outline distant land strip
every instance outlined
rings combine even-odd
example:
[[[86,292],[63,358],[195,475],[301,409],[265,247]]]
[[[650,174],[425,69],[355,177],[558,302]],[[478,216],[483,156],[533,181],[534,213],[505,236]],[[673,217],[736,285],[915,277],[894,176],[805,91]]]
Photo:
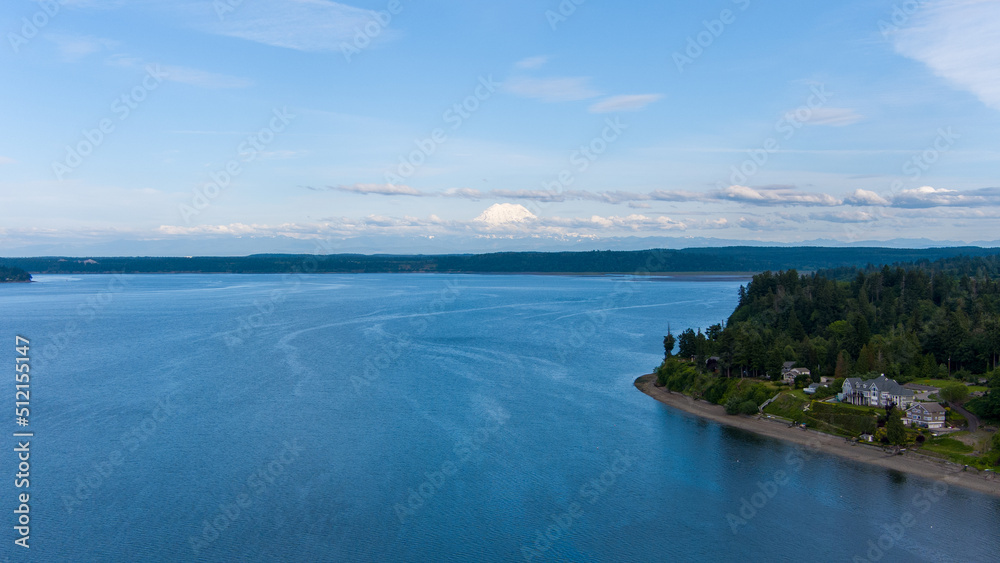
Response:
[[[281,273],[443,273],[635,274],[640,275],[689,273],[712,274],[753,273],[794,269],[804,272],[824,270],[863,268],[904,263],[927,263],[961,257],[981,258],[994,267],[1000,254],[1000,248],[956,247],[909,249],[866,247],[713,247],[667,250],[562,252],[505,252],[485,254],[417,255],[384,255],[338,254],[330,255],[264,254],[236,257],[62,257],[0,258],[0,265],[17,268],[36,274],[167,273],[225,273],[248,274]]]

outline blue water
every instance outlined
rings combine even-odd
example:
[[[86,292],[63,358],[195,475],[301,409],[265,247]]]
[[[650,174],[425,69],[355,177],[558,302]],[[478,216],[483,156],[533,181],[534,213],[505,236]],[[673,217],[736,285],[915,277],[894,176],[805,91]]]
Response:
[[[267,276],[263,275],[152,275],[144,276],[36,276],[39,283],[0,285],[0,362],[13,366],[15,333],[31,340],[31,549],[14,547],[15,472],[13,412],[1,456],[3,556],[12,561],[782,561],[998,561],[1000,500],[934,482],[804,451],[795,446],[710,423],[667,408],[634,389],[633,380],[657,365],[668,321],[674,331],[721,322],[734,307],[739,280],[634,280],[611,277],[386,275]]]

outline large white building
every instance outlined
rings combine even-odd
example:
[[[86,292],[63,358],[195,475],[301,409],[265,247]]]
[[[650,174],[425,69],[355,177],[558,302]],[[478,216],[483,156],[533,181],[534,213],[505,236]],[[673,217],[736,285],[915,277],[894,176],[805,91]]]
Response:
[[[882,375],[875,379],[864,381],[859,378],[847,378],[844,383],[840,399],[843,402],[857,405],[883,407],[893,404],[905,411],[915,400],[913,391],[905,388],[893,380]]]

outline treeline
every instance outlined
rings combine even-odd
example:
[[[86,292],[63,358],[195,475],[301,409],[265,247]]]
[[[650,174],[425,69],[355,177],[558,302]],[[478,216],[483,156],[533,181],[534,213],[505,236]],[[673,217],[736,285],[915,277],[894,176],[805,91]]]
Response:
[[[977,256],[965,255],[939,259],[935,261],[924,259],[907,263],[899,263],[889,264],[893,267],[916,268],[937,274],[946,274],[954,276],[966,276],[976,278],[1000,278],[1000,254]],[[858,271],[857,267],[840,267],[817,271],[819,275],[832,279],[849,281],[855,277]],[[881,266],[869,264],[861,270],[867,274],[880,270]]]
[[[755,275],[748,286],[739,288],[739,304],[727,321],[702,329],[687,329],[676,338],[679,358],[694,359],[694,365],[681,366],[669,357],[659,369],[661,381],[679,389],[696,381],[698,372],[716,371],[721,380],[737,377],[779,379],[785,362],[810,369],[813,382],[823,377],[874,377],[881,373],[902,383],[920,378],[951,379],[975,382],[986,377],[992,387],[1000,385],[997,366],[1000,361],[1000,278],[996,258],[961,257],[929,263],[854,269],[850,281],[837,281],[819,273],[804,276],[793,270]],[[987,416],[1000,417],[1000,390],[974,403],[987,408]],[[701,384],[707,397],[730,389],[728,383]],[[668,355],[672,352],[673,334],[665,342]]]
[[[25,270],[15,267],[11,267],[0,265],[0,283],[25,282],[31,281],[31,275]]]
[[[919,266],[885,267],[875,270],[856,270],[852,282],[839,282],[818,274],[801,276],[794,270],[777,273],[767,272],[756,275],[748,286],[740,288],[739,304],[724,327],[714,324],[704,332],[689,329],[679,336],[680,356],[704,359],[717,355],[720,368],[728,375],[777,376],[784,362],[793,361],[817,374],[840,377],[878,372],[902,381],[923,377],[973,376],[994,370],[1000,360],[1000,282],[997,277],[963,275],[959,277]]]
[[[282,273],[303,272],[330,273],[399,273],[412,272],[443,273],[609,273],[632,274],[682,272],[754,272],[795,269],[801,271],[850,267],[864,267],[868,264],[889,264],[903,261],[932,260],[962,256],[990,256],[995,261],[1000,249],[985,249],[976,247],[919,249],[797,247],[722,247],[673,250],[567,252],[516,252],[428,256],[416,255],[372,255],[344,254],[323,256],[270,254],[241,257],[109,257],[77,258],[55,257],[5,259],[8,263],[35,273]]]

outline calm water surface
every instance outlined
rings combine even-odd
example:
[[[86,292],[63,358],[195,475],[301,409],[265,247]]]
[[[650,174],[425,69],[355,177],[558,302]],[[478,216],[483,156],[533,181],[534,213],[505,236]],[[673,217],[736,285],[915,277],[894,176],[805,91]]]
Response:
[[[668,320],[674,331],[721,322],[735,305],[739,280],[643,280],[609,277],[389,275],[283,277],[260,275],[150,275],[146,276],[37,276],[38,283],[0,286],[0,358],[13,365],[15,333],[31,339],[31,550],[13,549],[13,420],[0,466],[7,477],[1,502],[7,536],[2,553],[12,561],[869,561],[999,561],[1000,500],[928,481],[825,456],[811,456],[794,446],[700,420],[661,405],[633,388],[633,380],[657,365]]]

